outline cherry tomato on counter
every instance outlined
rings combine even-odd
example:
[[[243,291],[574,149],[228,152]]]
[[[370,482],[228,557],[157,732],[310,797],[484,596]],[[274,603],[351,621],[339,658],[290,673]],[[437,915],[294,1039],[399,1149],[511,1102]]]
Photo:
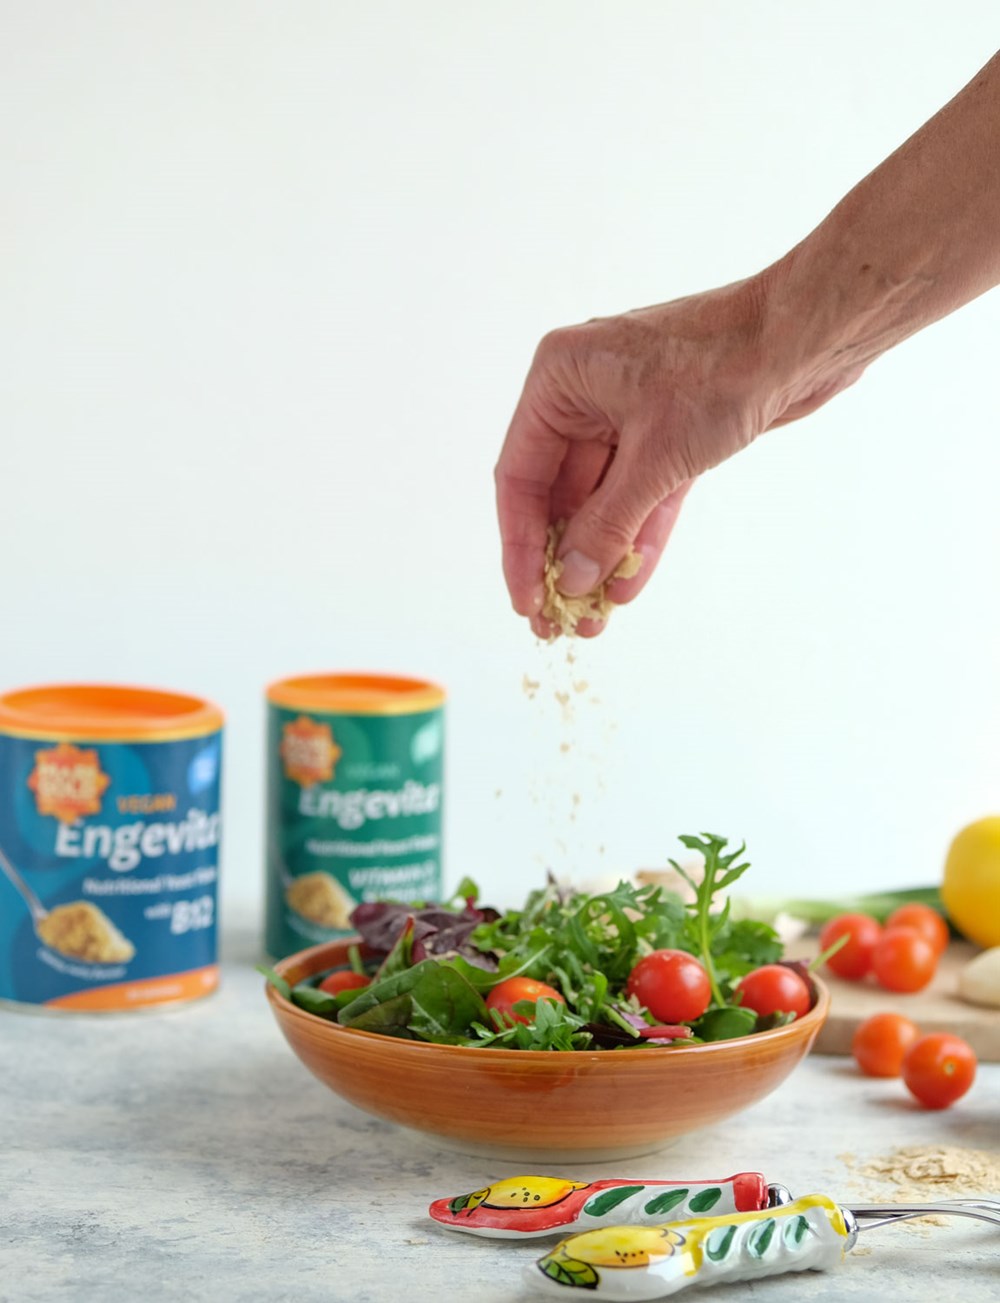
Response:
[[[767,964],[745,975],[736,985],[736,990],[742,997],[742,1004],[762,1017],[780,1012],[794,1014],[797,1018],[807,1013],[811,1005],[811,994],[806,981],[789,967],[779,964]]]
[[[533,1019],[513,1010],[513,1006],[521,1001],[533,1004],[542,998],[565,1005],[565,999],[559,991],[544,982],[526,977],[512,977],[502,981],[492,988],[486,999],[486,1007],[498,1025],[507,1026],[514,1022],[529,1024]]]
[[[337,994],[342,991],[367,987],[371,981],[369,977],[346,968],[330,974],[321,982],[318,989],[329,994]]]
[[[949,945],[950,934],[948,926],[942,915],[932,907],[918,902],[914,902],[902,906],[892,913],[887,920],[885,928],[907,927],[920,933],[933,947],[939,957]]]
[[[703,1015],[711,1000],[711,985],[705,969],[695,957],[683,950],[661,949],[652,952],[638,961],[630,973],[625,988],[626,995],[635,997],[660,1023],[679,1023],[692,1021]]]
[[[923,989],[933,977],[937,968],[938,956],[933,947],[921,934],[910,928],[894,927],[883,932],[872,953],[872,970],[877,982],[887,990],[902,993],[911,993]]]
[[[940,1109],[948,1107],[967,1092],[974,1080],[977,1063],[975,1052],[964,1040],[950,1033],[932,1033],[915,1041],[905,1055],[902,1066],[903,1080],[913,1095],[927,1108]]]
[[[859,1025],[854,1034],[852,1042],[852,1053],[862,1072],[869,1076],[885,1078],[898,1077],[901,1071],[903,1060],[908,1049],[920,1036],[920,1030],[914,1022],[900,1014],[886,1012],[872,1015]]]
[[[865,977],[871,969],[872,951],[882,932],[881,926],[875,918],[863,913],[845,913],[828,920],[820,932],[820,953],[824,952],[846,933],[850,939],[833,955],[826,961],[826,965],[834,974],[847,980],[859,980]]]

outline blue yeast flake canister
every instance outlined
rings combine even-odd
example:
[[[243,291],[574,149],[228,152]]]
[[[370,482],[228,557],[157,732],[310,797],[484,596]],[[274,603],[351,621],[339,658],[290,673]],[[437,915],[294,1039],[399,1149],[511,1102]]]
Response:
[[[442,886],[441,835],[444,754],[443,691],[436,685],[416,679],[370,674],[327,674],[284,679],[268,688],[266,952],[277,959],[350,931],[349,915],[357,903],[387,897],[405,900],[439,900]]]
[[[216,909],[220,828],[221,712],[202,699],[158,690],[109,685],[58,685],[9,692],[0,697],[0,1000],[59,1009],[115,1011],[199,998],[217,987]]]

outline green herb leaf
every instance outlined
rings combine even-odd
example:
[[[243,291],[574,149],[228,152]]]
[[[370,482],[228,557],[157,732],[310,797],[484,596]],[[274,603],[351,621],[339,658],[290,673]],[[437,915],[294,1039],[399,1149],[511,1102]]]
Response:
[[[261,965],[257,965],[255,970],[263,975],[272,986],[286,999],[290,999],[291,995],[291,987],[287,980],[279,974],[272,968]]]

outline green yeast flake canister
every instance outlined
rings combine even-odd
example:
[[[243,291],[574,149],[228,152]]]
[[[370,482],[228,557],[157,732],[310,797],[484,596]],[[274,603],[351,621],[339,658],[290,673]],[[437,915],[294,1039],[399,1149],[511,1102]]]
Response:
[[[268,687],[266,863],[267,867],[266,950],[272,958],[282,958],[307,946],[348,934],[350,913],[358,903],[388,897],[404,900],[438,900],[442,889],[442,830],[445,693],[436,684],[413,678],[365,673],[313,674],[280,680]]]

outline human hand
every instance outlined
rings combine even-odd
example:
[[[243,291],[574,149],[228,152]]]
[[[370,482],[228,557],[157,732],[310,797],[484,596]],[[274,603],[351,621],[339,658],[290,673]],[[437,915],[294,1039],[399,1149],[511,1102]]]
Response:
[[[859,375],[861,370],[831,378],[804,375],[793,345],[782,351],[767,325],[769,274],[674,302],[555,331],[541,340],[495,470],[505,578],[515,610],[528,618],[535,633],[544,639],[557,631],[542,615],[544,550],[549,523],[568,521],[556,555],[564,564],[557,588],[569,597],[586,594],[607,579],[632,547],[643,560],[634,578],[613,580],[607,594],[616,603],[630,602],[648,583],[673,529],[686,493],[696,477],[746,446],[763,430],[806,414]],[[582,621],[577,632],[591,637],[604,627],[600,622]]]

